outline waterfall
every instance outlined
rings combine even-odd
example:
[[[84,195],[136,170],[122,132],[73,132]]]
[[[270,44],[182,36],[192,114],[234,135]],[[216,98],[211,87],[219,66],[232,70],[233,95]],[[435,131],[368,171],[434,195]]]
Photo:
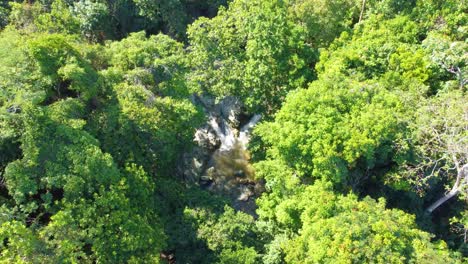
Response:
[[[263,182],[255,179],[255,173],[250,161],[250,155],[247,149],[252,131],[255,126],[261,119],[261,114],[253,114],[247,121],[244,117],[246,113],[242,111],[242,103],[236,97],[227,97],[217,103],[213,98],[194,95],[193,101],[203,108],[208,121],[195,132],[194,139],[197,145],[191,152],[185,153],[178,170],[185,179],[198,183],[203,188],[228,197],[232,202],[234,208],[255,216],[255,199],[263,190]]]
[[[260,121],[261,117],[261,115],[259,114],[255,114],[249,121],[248,123],[243,126],[242,127],[239,133],[238,141],[241,143],[244,148],[245,150],[250,140],[250,134],[255,125]]]
[[[228,151],[232,149],[236,143],[236,142],[240,143],[243,149],[246,149],[250,138],[250,134],[254,126],[259,122],[261,118],[261,114],[256,114],[250,119],[248,123],[241,127],[238,137],[236,136],[233,130],[227,123],[223,118],[220,118],[220,126],[217,120],[214,116],[210,116],[209,121],[210,126],[211,126],[220,140],[221,144],[219,148],[220,151]]]

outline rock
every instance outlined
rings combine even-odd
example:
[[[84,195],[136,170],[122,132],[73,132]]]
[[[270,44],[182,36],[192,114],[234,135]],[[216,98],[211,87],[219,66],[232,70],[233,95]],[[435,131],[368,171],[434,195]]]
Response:
[[[201,160],[196,159],[198,158],[192,158],[192,168],[193,168],[197,171],[201,171],[203,168],[203,161]]]
[[[204,175],[205,176],[201,176],[200,180],[203,181],[212,181],[212,178],[210,176]]]
[[[235,145],[236,139],[235,129],[234,129],[222,118],[217,118],[213,116],[212,115],[209,119],[208,123],[213,130],[220,142],[220,145],[219,150],[224,151],[229,151]]]
[[[210,166],[206,171],[206,175],[207,173],[208,177],[212,178],[215,172],[215,168],[212,166]]]
[[[220,111],[221,117],[227,121],[231,127],[235,128],[239,126],[239,119],[240,115],[242,112],[242,105],[240,101],[236,98],[231,96],[228,96],[223,99],[219,104]]]
[[[201,187],[204,188],[209,188],[213,185],[214,181],[213,180],[210,176],[205,175],[200,177],[200,182],[199,182]]]
[[[205,149],[198,147],[194,147],[191,152],[185,153],[182,157],[182,161],[178,167],[179,174],[184,179],[189,182],[198,183],[205,169],[207,163],[206,161],[211,157],[211,153]]]
[[[217,136],[213,129],[209,126],[207,125],[195,131],[194,141],[196,142],[199,147],[204,148],[208,150],[216,150],[221,143],[220,140]]]
[[[238,170],[234,172],[234,176],[237,177],[241,177],[239,178],[245,177],[245,172],[242,170]]]
[[[255,184],[254,187],[254,191],[255,195],[260,196],[261,194],[262,193],[266,191],[265,187],[265,183],[266,183],[264,179],[260,179],[262,180],[258,180]]]
[[[206,111],[210,111],[210,110],[215,104],[215,100],[214,98],[210,96],[193,94],[190,99],[196,105],[201,105],[204,109]]]
[[[254,115],[250,120],[248,120],[250,121],[241,127],[238,138],[239,142],[246,148],[249,142],[250,138],[250,134],[255,125],[260,121],[261,117],[262,116],[259,114]]]
[[[21,107],[16,105],[13,105],[9,107],[9,109],[8,107],[6,111],[9,113],[15,114],[17,113],[21,113]]]
[[[242,201],[248,201],[248,200],[250,196],[248,194],[242,193],[241,194],[238,198],[237,200]]]
[[[264,190],[263,184],[253,180],[253,170],[249,165],[249,157],[247,149],[251,131],[261,118],[259,114],[252,115],[242,112],[243,106],[242,102],[235,97],[229,96],[217,102],[214,97],[194,94],[191,99],[196,104],[202,107],[206,116],[206,124],[195,131],[194,138],[196,147],[183,155],[183,159],[178,168],[186,182],[190,182],[198,185],[203,189],[224,196],[230,200],[234,208],[256,217],[255,211],[256,207],[255,200]]]
[[[241,201],[245,201],[249,200],[250,197],[254,195],[254,193],[251,189],[250,186],[242,185],[240,188],[240,194],[237,200]]]

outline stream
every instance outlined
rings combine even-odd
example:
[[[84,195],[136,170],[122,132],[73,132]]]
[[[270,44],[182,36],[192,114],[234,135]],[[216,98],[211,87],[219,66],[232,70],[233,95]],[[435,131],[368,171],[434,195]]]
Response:
[[[248,151],[248,146],[253,128],[261,119],[261,114],[247,115],[243,112],[241,103],[236,98],[227,97],[218,102],[197,96],[194,101],[203,108],[207,117],[207,122],[195,132],[194,139],[197,146],[189,153],[185,153],[183,166],[180,170],[185,180],[197,184],[202,188],[229,198],[234,208],[255,216],[255,199],[263,190],[263,184],[255,180],[255,173],[250,161],[250,155]]]

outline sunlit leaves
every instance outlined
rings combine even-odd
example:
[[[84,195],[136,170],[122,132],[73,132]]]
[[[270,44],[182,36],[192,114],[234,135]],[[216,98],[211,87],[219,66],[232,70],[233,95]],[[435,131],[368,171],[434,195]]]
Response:
[[[239,0],[231,3],[228,9],[221,9],[217,17],[210,19],[201,19],[195,22],[188,30],[191,52],[192,70],[189,77],[192,85],[217,96],[232,95],[240,97],[250,111],[264,111],[269,112],[277,109],[287,92],[292,89],[303,86],[305,82],[311,79],[310,65],[314,58],[311,54],[311,49],[304,44],[304,33],[290,21],[286,4],[282,1],[259,1],[255,2]]]

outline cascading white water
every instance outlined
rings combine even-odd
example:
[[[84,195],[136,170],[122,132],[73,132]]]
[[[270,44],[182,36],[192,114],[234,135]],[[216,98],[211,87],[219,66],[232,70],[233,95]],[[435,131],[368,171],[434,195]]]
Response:
[[[250,134],[254,126],[259,122],[261,118],[261,114],[255,114],[250,120],[250,121],[241,128],[237,137],[233,130],[227,123],[223,118],[218,119],[212,116],[210,117],[209,122],[210,125],[213,129],[220,140],[221,144],[219,148],[220,151],[228,151],[232,149],[236,143],[241,144],[242,148],[246,149],[250,138]]]
[[[241,144],[244,149],[246,149],[248,144],[250,140],[250,134],[255,125],[260,121],[261,117],[261,115],[259,114],[255,114],[250,120],[250,121],[241,128],[239,133],[238,140]]]
[[[198,183],[205,189],[230,197],[234,208],[255,216],[255,198],[264,190],[262,182],[255,179],[254,170],[250,163],[250,155],[247,149],[252,131],[255,126],[261,119],[261,114],[255,114],[245,124],[241,122],[243,114],[242,109],[242,103],[234,97],[227,97],[217,103],[208,97],[194,96],[193,101],[203,108],[207,117],[207,121],[204,126],[197,129],[194,139],[198,146],[184,157],[181,169],[183,177]]]

